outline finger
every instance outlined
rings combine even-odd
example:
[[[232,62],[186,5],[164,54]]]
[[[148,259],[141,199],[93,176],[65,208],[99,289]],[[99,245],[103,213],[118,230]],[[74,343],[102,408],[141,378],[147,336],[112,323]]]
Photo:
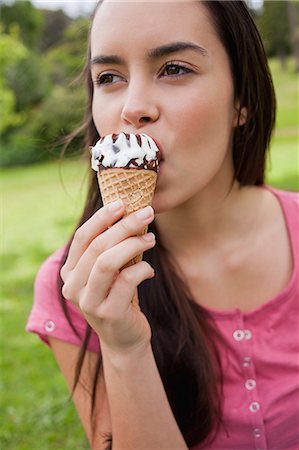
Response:
[[[119,272],[125,264],[138,255],[153,247],[155,244],[155,237],[151,232],[143,236],[129,238],[103,253],[98,257],[96,262],[92,269],[86,288],[85,292],[88,292],[87,300],[90,306],[101,303],[108,295],[115,279],[115,274]],[[82,304],[80,302],[80,308],[82,308]]]
[[[124,218],[93,240],[87,249],[79,260],[75,269],[80,279],[81,286],[86,284],[93,266],[99,255],[118,244],[130,236],[140,235],[147,226],[154,218],[154,212],[151,207],[147,207]]]
[[[124,212],[124,205],[122,201],[115,201],[103,207],[99,210],[77,230],[73,239],[66,262],[61,270],[61,276],[64,281],[66,273],[75,267],[79,259],[94,238],[106,230],[107,228],[120,219]]]
[[[128,267],[122,270],[117,276],[108,296],[103,301],[93,305],[89,303],[81,304],[82,311],[86,314],[92,315],[96,314],[99,319],[116,320],[121,317],[131,306],[131,302],[135,294],[136,289],[139,284],[145,280],[153,277],[155,273],[152,267],[146,261],[142,261],[132,266]],[[86,296],[91,295],[90,289]]]
[[[136,289],[138,285],[147,279],[153,278],[155,274],[154,270],[146,261],[142,261],[134,265],[126,268],[121,271],[112,287],[108,296],[102,307],[101,313],[103,317],[108,315],[113,317],[122,316],[131,306],[132,299],[136,296]]]

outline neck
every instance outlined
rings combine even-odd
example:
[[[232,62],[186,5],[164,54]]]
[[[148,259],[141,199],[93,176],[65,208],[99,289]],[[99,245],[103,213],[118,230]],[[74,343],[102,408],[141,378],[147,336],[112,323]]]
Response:
[[[218,246],[240,236],[250,228],[250,224],[254,217],[254,212],[256,196],[252,194],[253,189],[249,187],[245,187],[241,188],[237,182],[234,182],[233,186],[225,190],[220,190],[214,187],[207,189],[183,204],[169,211],[161,213],[156,216],[156,222],[163,244],[170,253],[177,255],[188,254],[192,254],[197,251],[196,249],[201,248]]]

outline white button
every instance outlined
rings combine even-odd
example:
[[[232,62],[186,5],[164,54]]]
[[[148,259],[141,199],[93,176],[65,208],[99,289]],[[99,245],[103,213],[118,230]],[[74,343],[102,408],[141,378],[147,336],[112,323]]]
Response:
[[[243,357],[243,366],[245,367],[249,367],[251,362],[251,358],[247,356]]]
[[[236,341],[240,341],[244,339],[244,331],[242,330],[235,330],[233,333],[233,337]]]
[[[246,389],[251,390],[253,390],[256,386],[256,381],[253,379],[248,379],[247,381],[246,379],[245,385]]]
[[[51,332],[55,330],[56,326],[54,322],[50,320],[48,320],[47,322],[46,320],[44,327],[47,332]]]
[[[260,438],[261,436],[261,430],[259,428],[255,428],[253,432],[253,433],[256,438]]]
[[[250,340],[252,336],[252,334],[250,330],[246,329],[244,331],[245,338],[246,340]]]
[[[260,404],[257,402],[252,402],[249,406],[249,410],[254,413],[258,411],[259,411],[260,407]]]

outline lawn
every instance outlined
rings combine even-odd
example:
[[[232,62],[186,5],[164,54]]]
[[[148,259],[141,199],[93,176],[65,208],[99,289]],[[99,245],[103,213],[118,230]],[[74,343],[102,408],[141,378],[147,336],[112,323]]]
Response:
[[[69,399],[65,384],[48,348],[40,343],[36,336],[26,334],[24,330],[26,321],[32,302],[32,289],[34,277],[41,262],[53,251],[67,240],[78,218],[83,204],[86,186],[86,164],[81,161],[67,161],[59,164],[54,162],[27,167],[8,169],[2,172],[2,208],[3,212],[2,229],[1,288],[1,376],[0,447],[6,450],[83,450],[88,448],[85,437],[75,411]],[[294,190],[298,190],[298,92],[297,77],[292,73],[290,65],[287,73],[282,73],[274,60],[271,64],[278,93],[278,101],[279,109],[276,135],[272,147],[271,165],[268,170],[267,181],[278,187]]]
[[[79,162],[67,162],[58,167],[57,163],[46,164],[8,170],[2,173],[3,195],[2,199],[4,215],[3,221],[1,269],[1,373],[0,448],[4,450],[83,450],[88,448],[84,434],[73,406],[69,399],[65,384],[47,347],[41,344],[36,336],[25,333],[24,328],[32,301],[32,288],[34,276],[41,261],[57,247],[65,242],[78,218],[84,196],[84,169]]]

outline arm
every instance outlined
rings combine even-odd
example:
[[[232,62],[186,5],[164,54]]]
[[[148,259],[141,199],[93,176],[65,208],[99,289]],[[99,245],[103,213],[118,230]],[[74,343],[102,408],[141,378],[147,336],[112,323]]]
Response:
[[[111,414],[113,449],[140,450],[154,450],[158,449],[187,450],[186,445],[172,413],[153,355],[151,345],[151,331],[148,321],[136,303],[132,301],[137,294],[137,286],[146,279],[154,276],[153,269],[144,261],[125,268],[126,264],[136,256],[154,246],[154,239],[145,239],[139,236],[144,226],[153,221],[153,213],[146,218],[141,218],[134,214],[122,219],[123,210],[113,211],[108,205],[100,210],[78,230],[71,247],[67,261],[61,272],[64,282],[63,293],[65,297],[71,299],[80,308],[86,319],[99,336],[101,344],[105,382],[107,387],[108,399]]]
[[[135,357],[131,355],[116,357],[107,354],[104,358],[104,370],[112,419],[113,449],[140,450],[186,450],[187,448],[173,415],[157,368],[150,346],[147,350]]]
[[[91,409],[92,378],[97,360],[97,354],[87,350],[82,368],[79,382],[72,397],[85,432],[90,445],[93,450],[106,450],[110,447],[107,442],[107,438],[111,433],[111,422],[106,389],[102,372],[100,374],[96,392],[96,402],[94,422],[94,429],[92,430],[90,413]],[[79,347],[49,336],[49,341],[56,360],[61,371],[66,381],[70,393],[73,387],[75,368],[79,351]]]

